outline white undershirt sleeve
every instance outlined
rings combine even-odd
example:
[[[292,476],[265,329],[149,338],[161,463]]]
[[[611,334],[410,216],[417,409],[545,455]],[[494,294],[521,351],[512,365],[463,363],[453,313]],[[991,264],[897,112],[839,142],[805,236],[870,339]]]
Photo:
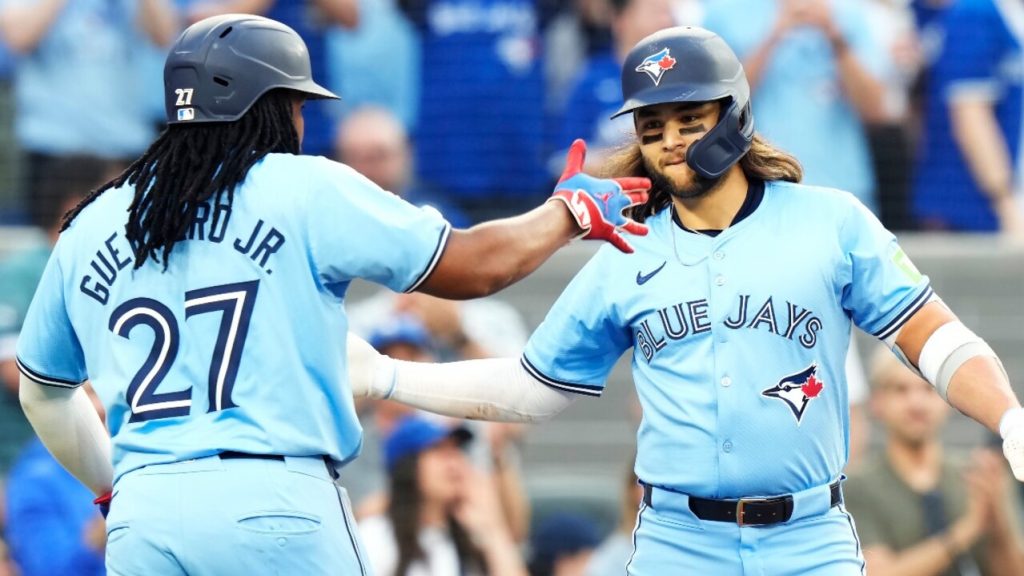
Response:
[[[394,361],[393,389],[390,398],[403,403],[430,411],[451,416],[481,420],[515,422],[534,422],[547,420],[564,409],[576,399],[574,394],[555,389],[537,380],[525,370],[518,359],[503,358],[466,361],[440,364]]]
[[[98,496],[108,492],[112,486],[113,476],[110,437],[84,387],[66,388],[42,385],[22,375],[19,386],[19,399],[27,418],[42,442],[55,458],[74,476]]]

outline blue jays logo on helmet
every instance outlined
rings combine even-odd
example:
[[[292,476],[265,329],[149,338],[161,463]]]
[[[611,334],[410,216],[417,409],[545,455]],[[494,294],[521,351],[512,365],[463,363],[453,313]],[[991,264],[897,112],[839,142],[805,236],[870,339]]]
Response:
[[[635,69],[638,72],[644,72],[652,79],[655,85],[658,85],[664,73],[674,67],[676,63],[675,59],[671,57],[669,48],[666,47],[654,54],[644,59]]]
[[[775,398],[785,403],[791,411],[799,424],[811,399],[815,398],[823,391],[824,383],[816,377],[817,365],[813,364],[807,368],[797,373],[785,377],[776,385],[761,392],[763,396]]]

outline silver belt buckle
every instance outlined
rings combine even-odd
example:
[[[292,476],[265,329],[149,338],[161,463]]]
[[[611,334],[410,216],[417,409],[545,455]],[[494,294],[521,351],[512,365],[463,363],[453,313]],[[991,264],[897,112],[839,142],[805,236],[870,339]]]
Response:
[[[748,498],[746,499],[741,499],[737,501],[736,510],[736,521],[739,526],[748,525],[745,521],[745,505],[753,503],[762,503],[771,500],[767,498]]]

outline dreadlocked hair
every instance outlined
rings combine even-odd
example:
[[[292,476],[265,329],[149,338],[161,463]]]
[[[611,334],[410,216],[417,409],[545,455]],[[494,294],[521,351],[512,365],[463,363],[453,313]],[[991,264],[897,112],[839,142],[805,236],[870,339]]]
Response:
[[[793,156],[773,146],[758,134],[755,134],[749,151],[737,162],[747,178],[766,181],[784,181],[796,183],[802,181],[803,171],[799,161]],[[600,177],[649,176],[643,161],[639,144],[634,142],[626,145],[617,150],[604,164]],[[647,202],[633,207],[629,215],[636,221],[641,222],[668,206],[672,200],[668,191],[663,189],[651,189]]]
[[[60,231],[66,230],[82,210],[107,190],[128,185],[134,186],[134,197],[129,209],[126,236],[134,252],[134,268],[139,268],[150,258],[167,268],[169,256],[175,244],[184,237],[201,206],[213,197],[214,204],[220,204],[226,192],[226,205],[230,207],[235,189],[245,178],[250,168],[270,153],[300,153],[300,143],[292,118],[293,92],[279,88],[266,93],[236,122],[169,125],[145,153],[117,177],[92,192],[64,216]]]

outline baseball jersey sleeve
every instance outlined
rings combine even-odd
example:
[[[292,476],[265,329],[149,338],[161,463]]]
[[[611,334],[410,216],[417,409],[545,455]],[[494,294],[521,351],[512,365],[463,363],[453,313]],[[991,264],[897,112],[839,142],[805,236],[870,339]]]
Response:
[[[311,257],[322,283],[326,286],[361,278],[384,285],[395,291],[413,292],[430,275],[443,253],[450,231],[450,226],[440,213],[429,207],[415,207],[394,194],[385,191],[359,173],[344,165],[317,157],[315,174],[310,175],[314,189],[309,196],[306,215]]]
[[[50,258],[28,310],[17,344],[17,363],[23,374],[39,384],[68,388],[77,387],[88,378],[83,351],[70,319],[66,305],[64,289],[65,282],[61,268],[59,254],[61,245],[60,241]]]
[[[996,80],[996,72],[994,68],[1000,60],[1002,29],[998,14],[990,3],[968,2],[959,2],[950,8],[945,21],[956,24],[944,27],[946,36],[943,45],[943,55],[937,60],[934,81],[938,83],[947,101],[965,98],[994,101],[999,97],[1000,88]]]
[[[919,272],[899,245],[894,235],[883,227],[876,217],[862,204],[850,196],[845,211],[846,217],[840,229],[840,241],[844,250],[845,265],[841,274],[841,300],[843,308],[850,313],[855,324],[863,330],[883,340],[895,334],[910,317],[927,302],[933,294],[928,278]]]
[[[614,255],[603,248],[574,278],[556,301],[541,324],[532,334],[525,349],[522,360],[523,365],[534,377],[552,387],[576,393],[598,396],[602,393],[608,376],[618,359],[632,344],[629,329],[618,316],[614,305],[615,291],[614,274],[609,273]]]

